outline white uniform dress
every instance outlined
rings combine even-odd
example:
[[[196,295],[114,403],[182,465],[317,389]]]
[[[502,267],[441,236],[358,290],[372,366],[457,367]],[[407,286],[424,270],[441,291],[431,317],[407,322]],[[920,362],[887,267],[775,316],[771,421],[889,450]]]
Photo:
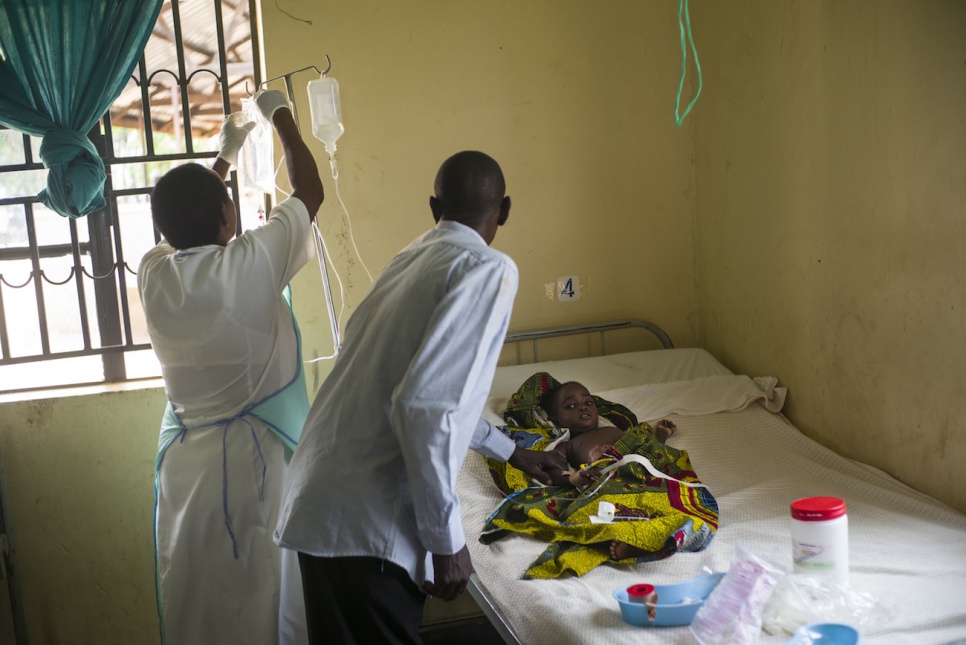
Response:
[[[301,429],[301,418],[277,423],[257,410],[281,399],[279,391],[305,399],[300,363],[298,331],[282,293],[293,276],[313,255],[308,212],[300,200],[292,197],[275,206],[266,225],[246,233],[226,246],[212,245],[178,251],[163,241],[143,257],[138,273],[138,286],[153,347],[160,361],[169,400],[156,466],[157,504],[155,522],[159,610],[163,643],[189,645],[302,643],[306,641],[301,585],[295,554],[278,549],[272,540],[285,473],[285,459]]]

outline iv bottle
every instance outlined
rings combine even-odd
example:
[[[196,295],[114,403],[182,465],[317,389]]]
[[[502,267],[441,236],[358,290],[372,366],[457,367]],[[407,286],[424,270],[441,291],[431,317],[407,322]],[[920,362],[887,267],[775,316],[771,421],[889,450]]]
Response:
[[[323,77],[309,82],[307,88],[311,110],[313,135],[325,144],[326,152],[331,156],[336,152],[336,142],[344,132],[341,111],[339,87],[338,83],[334,78]]]
[[[255,122],[255,127],[247,137],[239,155],[238,168],[244,187],[256,189],[264,193],[274,194],[275,190],[274,141],[274,129],[262,115],[256,105],[254,100],[243,98],[241,102],[242,108],[241,119],[236,121],[237,126],[247,122]]]
[[[791,529],[794,573],[829,575],[838,583],[847,584],[849,567],[848,540],[848,523],[845,500],[833,497],[808,497],[791,502]]]

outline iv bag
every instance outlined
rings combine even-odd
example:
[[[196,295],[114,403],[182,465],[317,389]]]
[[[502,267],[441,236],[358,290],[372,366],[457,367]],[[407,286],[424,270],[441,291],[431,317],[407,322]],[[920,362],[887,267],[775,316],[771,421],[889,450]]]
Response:
[[[255,127],[249,134],[241,150],[238,167],[242,180],[243,187],[258,190],[264,193],[273,194],[275,189],[274,144],[274,130],[261,113],[253,99],[243,98],[242,103],[242,122],[255,122]]]
[[[307,87],[312,119],[312,129],[314,136],[325,144],[325,148],[331,157],[336,152],[336,142],[344,132],[341,111],[339,87],[338,83],[334,78],[323,77],[309,82]]]

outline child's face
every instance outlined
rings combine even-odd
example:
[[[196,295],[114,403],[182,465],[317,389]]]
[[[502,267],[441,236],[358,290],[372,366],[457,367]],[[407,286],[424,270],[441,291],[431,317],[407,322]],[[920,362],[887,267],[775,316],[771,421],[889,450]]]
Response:
[[[598,414],[593,397],[585,387],[577,383],[572,383],[564,386],[557,394],[554,407],[550,416],[557,426],[563,428],[568,428],[572,431],[578,431],[594,429],[598,428]]]

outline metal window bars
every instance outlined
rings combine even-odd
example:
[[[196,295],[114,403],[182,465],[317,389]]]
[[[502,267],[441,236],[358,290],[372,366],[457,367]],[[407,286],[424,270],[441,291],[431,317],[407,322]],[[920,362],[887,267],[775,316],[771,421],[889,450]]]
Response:
[[[124,255],[119,199],[150,196],[152,185],[116,189],[112,176],[126,165],[206,160],[217,156],[215,151],[196,151],[194,133],[217,134],[222,119],[244,95],[245,82],[252,81],[257,86],[261,81],[257,31],[255,0],[232,2],[224,0],[172,0],[166,2],[132,81],[99,124],[89,134],[108,169],[104,190],[107,207],[86,217],[87,241],[81,239],[78,220],[66,219],[60,224],[69,228],[69,242],[43,243],[38,240],[36,209],[39,201],[35,195],[0,196],[0,210],[22,213],[28,243],[0,243],[0,367],[99,355],[103,364],[103,379],[84,378],[69,385],[78,385],[129,380],[124,356],[128,352],[150,349],[150,343],[136,341],[132,326],[132,305],[139,311],[140,303],[130,301],[128,287],[133,286],[139,258],[131,260]],[[50,306],[53,288],[74,283],[79,332],[69,348],[52,348]],[[114,143],[114,118],[127,127],[142,129],[143,154],[116,154]],[[10,320],[36,316],[39,350],[24,352],[10,334]],[[30,137],[23,135],[23,160],[0,165],[0,186],[7,173],[44,170],[33,154]],[[180,136],[184,151],[163,153],[156,148],[155,134],[159,127]],[[15,310],[8,303],[13,290],[32,290],[35,311]],[[243,232],[238,176],[233,170],[228,183],[238,218],[238,232]],[[66,277],[45,271],[45,260],[70,257],[71,265]],[[29,275],[5,276],[3,268],[12,260],[29,261]],[[152,104],[164,91],[179,95],[169,108],[152,110]],[[29,384],[25,387],[12,387],[0,384],[0,391],[11,392],[63,386]],[[271,199],[266,195],[264,207],[267,213]],[[161,238],[152,225],[155,244]],[[168,68],[176,62],[176,72]]]

